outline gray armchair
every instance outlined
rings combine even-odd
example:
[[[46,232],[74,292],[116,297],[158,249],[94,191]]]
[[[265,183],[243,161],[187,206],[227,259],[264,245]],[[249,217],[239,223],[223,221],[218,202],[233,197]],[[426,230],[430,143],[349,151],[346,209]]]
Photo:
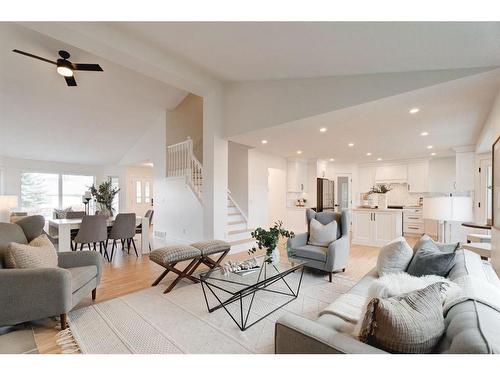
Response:
[[[6,326],[43,318],[60,315],[61,321],[61,330],[66,328],[66,314],[87,295],[92,293],[92,299],[96,299],[96,289],[99,284],[102,272],[100,255],[95,252],[66,252],[58,254],[58,268],[12,269],[4,269],[3,258],[3,252],[10,242],[28,243],[42,233],[45,220],[42,216],[32,216],[19,220],[16,224],[0,223],[0,326]]]
[[[293,238],[288,240],[287,247],[288,255],[291,260],[296,259],[304,260],[308,261],[307,267],[324,271],[329,273],[329,280],[332,281],[332,273],[338,271],[344,271],[347,264],[350,249],[349,232],[350,220],[349,213],[346,209],[342,213],[338,213],[331,211],[316,212],[311,209],[306,209],[306,218],[308,225],[313,217],[324,225],[336,220],[337,222],[337,239],[330,243],[328,247],[309,245],[308,242],[309,233],[298,234]]]

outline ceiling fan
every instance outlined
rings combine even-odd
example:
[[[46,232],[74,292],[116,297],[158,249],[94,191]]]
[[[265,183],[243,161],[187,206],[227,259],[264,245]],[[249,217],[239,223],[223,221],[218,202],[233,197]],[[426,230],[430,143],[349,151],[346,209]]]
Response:
[[[58,52],[60,57],[57,61],[52,61],[20,50],[14,49],[13,52],[40,60],[57,66],[56,70],[58,74],[64,77],[66,82],[68,86],[78,86],[74,77],[74,71],[103,71],[99,64],[91,64],[73,63],[69,61],[70,55],[67,51],[61,50]]]

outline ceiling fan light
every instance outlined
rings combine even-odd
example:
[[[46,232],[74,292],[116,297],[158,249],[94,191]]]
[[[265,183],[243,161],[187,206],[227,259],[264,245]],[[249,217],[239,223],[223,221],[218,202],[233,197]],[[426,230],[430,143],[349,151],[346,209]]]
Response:
[[[68,77],[72,77],[73,75],[73,70],[65,66],[58,66],[57,69],[57,73],[61,75],[61,76]]]

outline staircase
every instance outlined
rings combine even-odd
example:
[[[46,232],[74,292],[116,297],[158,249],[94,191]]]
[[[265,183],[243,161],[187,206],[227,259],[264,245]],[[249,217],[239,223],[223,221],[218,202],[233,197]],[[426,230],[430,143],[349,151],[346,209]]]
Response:
[[[167,166],[166,177],[186,177],[186,183],[191,189],[201,204],[203,205],[203,169],[202,165],[194,155],[193,150],[193,143],[189,137],[187,140],[167,147]],[[251,233],[254,229],[248,227],[248,219],[232,197],[228,189],[227,196],[227,226],[226,239],[231,245],[231,253],[247,251],[256,244],[255,240],[251,238]]]

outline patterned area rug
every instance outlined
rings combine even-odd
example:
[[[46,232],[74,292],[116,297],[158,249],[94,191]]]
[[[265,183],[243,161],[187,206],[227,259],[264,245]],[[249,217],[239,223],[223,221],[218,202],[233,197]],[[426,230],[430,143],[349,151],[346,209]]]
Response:
[[[152,288],[83,308],[70,313],[70,327],[74,337],[83,353],[102,354],[112,353],[169,354],[190,353],[194,354],[209,353],[274,353],[274,324],[280,316],[290,313],[309,318],[315,319],[320,311],[353,286],[354,282],[341,274],[335,275],[331,284],[326,276],[305,270],[301,288],[298,298],[243,332],[242,333],[223,308],[208,314],[201,286],[197,284],[180,283],[171,293],[164,295],[165,284]],[[284,302],[284,296],[259,290],[256,294],[248,321],[257,320]],[[293,289],[298,283],[300,271],[288,276],[287,281]],[[239,303],[234,303],[228,306],[232,313],[241,308]],[[249,297],[243,302],[243,309],[246,314],[250,302]],[[211,306],[217,302],[213,297],[208,296]],[[287,287],[276,282],[276,290]]]

